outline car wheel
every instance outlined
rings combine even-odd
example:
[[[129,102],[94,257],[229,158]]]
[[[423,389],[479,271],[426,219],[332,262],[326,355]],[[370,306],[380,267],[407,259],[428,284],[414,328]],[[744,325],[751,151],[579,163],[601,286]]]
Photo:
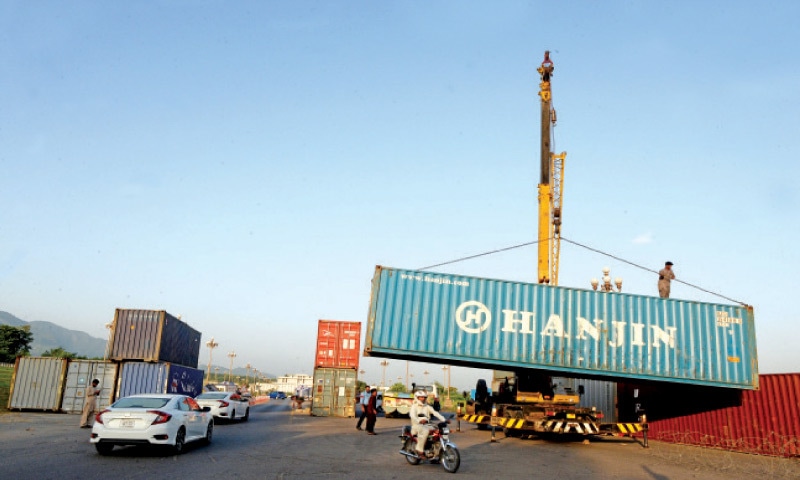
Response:
[[[114,447],[114,444],[106,443],[96,443],[95,446],[98,453],[98,454],[103,455],[109,455],[112,451]]]
[[[207,445],[211,443],[212,441],[214,425],[213,421],[208,424],[205,438],[204,439],[204,443]]]
[[[186,434],[185,429],[182,425],[178,431],[176,435],[175,442],[173,446],[173,450],[176,454],[180,454],[183,452],[185,444],[185,436]]]
[[[247,421],[249,418],[249,408],[247,408],[243,417],[242,416],[242,421]]]

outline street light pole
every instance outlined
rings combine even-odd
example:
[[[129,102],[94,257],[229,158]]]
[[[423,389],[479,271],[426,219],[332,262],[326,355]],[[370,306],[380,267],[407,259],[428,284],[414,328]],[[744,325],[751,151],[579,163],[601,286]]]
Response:
[[[249,387],[249,374],[251,366],[250,362],[249,364],[248,362],[246,365],[246,380],[245,385]]]
[[[209,361],[207,371],[207,379],[206,384],[210,383],[210,377],[212,361],[212,357],[213,349],[220,345],[216,342],[215,342],[213,337],[205,344],[209,350]]]
[[[386,368],[389,364],[388,360],[384,360],[379,363],[382,367],[382,374],[381,387],[385,387],[386,372]]]
[[[237,356],[235,352],[236,351],[232,351],[227,354],[227,355],[230,359],[229,371],[228,380],[230,382],[232,378],[232,369],[233,359]]]
[[[614,292],[614,288],[612,285],[612,280],[610,274],[610,268],[605,266],[602,270],[603,274],[602,281],[602,285],[597,278],[592,278],[590,282],[592,289],[596,291],[599,285],[601,292]],[[622,285],[623,281],[621,277],[614,278],[614,283],[616,286],[616,291],[621,292]]]
[[[109,331],[106,349],[105,351],[104,360],[107,360],[110,355],[112,347],[112,339],[114,327],[114,323],[106,323],[105,326]]]

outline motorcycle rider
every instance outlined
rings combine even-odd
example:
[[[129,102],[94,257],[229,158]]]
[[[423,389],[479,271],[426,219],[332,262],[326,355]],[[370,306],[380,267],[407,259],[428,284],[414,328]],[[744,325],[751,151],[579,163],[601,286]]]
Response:
[[[441,422],[446,422],[447,419],[427,404],[427,393],[422,390],[415,392],[415,399],[409,411],[412,426],[411,433],[417,436],[416,453],[420,458],[425,458],[424,448],[427,439],[429,435],[436,427],[430,425],[430,420],[431,416],[437,417]]]

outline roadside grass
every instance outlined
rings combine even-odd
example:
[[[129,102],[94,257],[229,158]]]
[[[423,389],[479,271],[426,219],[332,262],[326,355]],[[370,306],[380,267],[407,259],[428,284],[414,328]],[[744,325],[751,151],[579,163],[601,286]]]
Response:
[[[0,413],[4,413],[8,411],[7,408],[9,399],[11,380],[14,368],[13,366],[0,366]]]

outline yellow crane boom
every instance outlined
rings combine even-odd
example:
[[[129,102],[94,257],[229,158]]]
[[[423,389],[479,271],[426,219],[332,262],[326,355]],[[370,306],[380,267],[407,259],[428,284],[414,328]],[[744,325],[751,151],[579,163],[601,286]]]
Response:
[[[551,104],[551,89],[550,82],[554,67],[549,55],[550,51],[545,51],[544,59],[541,65],[537,70],[541,77],[539,96],[541,100],[541,149],[540,182],[538,188],[539,213],[538,218],[538,283],[557,285],[558,281],[560,247],[560,234],[563,188],[563,176],[566,151],[556,155],[551,152],[551,127],[556,121],[556,116]]]

